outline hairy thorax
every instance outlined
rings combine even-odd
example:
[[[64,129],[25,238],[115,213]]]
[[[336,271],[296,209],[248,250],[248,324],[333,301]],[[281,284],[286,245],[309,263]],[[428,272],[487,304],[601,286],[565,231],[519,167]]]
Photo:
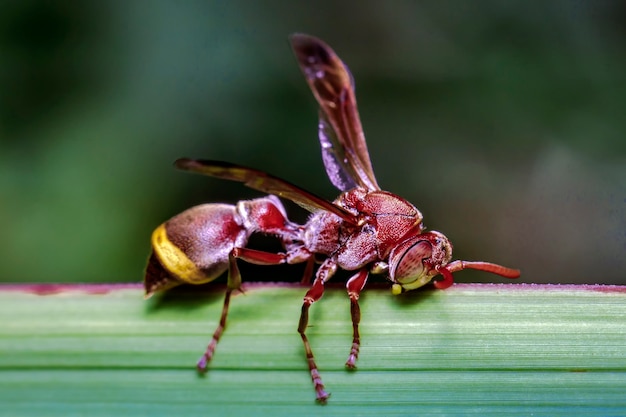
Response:
[[[393,246],[399,241],[418,234],[423,230],[421,213],[411,204],[402,198],[384,191],[368,191],[362,188],[355,188],[340,195],[334,203],[357,216],[359,224],[349,224],[330,212],[317,212],[310,218],[305,227],[304,241],[307,249],[311,252],[325,255],[335,260],[339,267],[346,270],[354,270],[376,261],[386,260]]]

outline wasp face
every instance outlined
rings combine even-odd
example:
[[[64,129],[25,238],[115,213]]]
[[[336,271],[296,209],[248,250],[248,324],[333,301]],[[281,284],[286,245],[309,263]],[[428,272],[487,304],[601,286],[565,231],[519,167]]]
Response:
[[[448,264],[452,255],[452,246],[446,236],[439,232],[431,231],[410,238],[402,242],[391,251],[389,261],[389,270],[390,278],[394,285],[393,292],[397,293],[418,288],[428,283],[439,273],[439,269]]]

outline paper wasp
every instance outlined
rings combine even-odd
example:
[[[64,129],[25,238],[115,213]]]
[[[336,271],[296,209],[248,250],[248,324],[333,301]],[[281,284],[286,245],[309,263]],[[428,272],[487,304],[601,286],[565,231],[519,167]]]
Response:
[[[311,286],[304,297],[298,330],[304,344],[307,361],[318,401],[325,402],[329,395],[325,390],[306,333],[310,306],[322,297],[326,283],[339,268],[355,272],[346,284],[353,326],[353,340],[345,367],[355,368],[360,346],[359,322],[360,318],[359,296],[370,274],[386,274],[395,294],[420,287],[432,281],[437,288],[445,288],[453,284],[453,273],[467,268],[489,272],[509,278],[519,277],[520,271],[487,262],[452,260],[452,245],[443,233],[425,230],[420,211],[405,199],[381,189],[375,178],[357,108],[353,80],[348,68],[323,41],[307,35],[297,34],[291,36],[290,41],[300,67],[320,107],[318,133],[324,166],[331,183],[342,192],[334,201],[330,202],[288,182],[259,170],[220,161],[180,159],[174,164],[180,169],[243,183],[247,186],[271,195],[234,204],[204,204],[189,209],[160,225],[152,234],[152,250],[145,277],[146,295],[181,284],[202,284],[213,280],[228,270],[227,287],[220,322],[204,354],[198,362],[198,368],[204,371],[225,328],[231,293],[240,289],[242,280],[237,264],[239,260],[261,265],[307,263],[311,272],[315,263],[320,263]],[[246,248],[249,237],[256,232],[277,237],[285,251],[273,253]],[[278,197],[290,200],[313,213],[303,226],[290,221]]]

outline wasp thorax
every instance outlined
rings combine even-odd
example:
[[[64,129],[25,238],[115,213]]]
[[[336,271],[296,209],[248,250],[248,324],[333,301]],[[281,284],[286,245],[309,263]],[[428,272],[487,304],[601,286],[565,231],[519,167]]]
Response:
[[[403,290],[412,290],[420,287],[430,282],[433,277],[438,274],[437,267],[445,265],[450,261],[452,249],[451,245],[447,238],[441,233],[432,231],[409,238],[393,249],[390,254],[389,263],[389,271],[392,282],[401,286]]]

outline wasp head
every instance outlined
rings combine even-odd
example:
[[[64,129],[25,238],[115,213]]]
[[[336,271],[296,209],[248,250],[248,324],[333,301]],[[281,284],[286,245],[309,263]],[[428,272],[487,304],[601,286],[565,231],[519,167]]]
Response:
[[[421,287],[429,282],[438,274],[444,275],[444,283],[452,276],[444,267],[450,262],[452,255],[452,246],[447,237],[440,232],[430,231],[412,237],[402,242],[391,251],[389,259],[389,273],[390,279],[393,283],[392,292],[396,294]]]

